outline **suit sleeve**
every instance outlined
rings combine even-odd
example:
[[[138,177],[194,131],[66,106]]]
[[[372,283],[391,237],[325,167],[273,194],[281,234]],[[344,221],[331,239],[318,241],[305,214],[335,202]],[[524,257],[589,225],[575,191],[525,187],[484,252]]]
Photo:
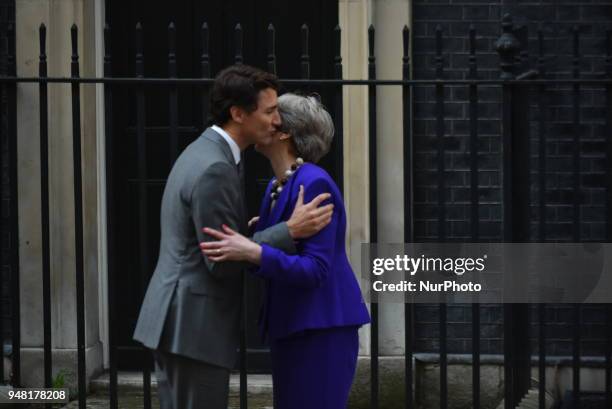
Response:
[[[296,254],[297,251],[293,239],[290,235],[286,222],[282,222],[255,233],[252,238],[253,241],[261,245],[267,244],[268,245],[289,254]]]
[[[214,238],[203,233],[201,228],[208,227],[221,231],[222,224],[226,224],[235,231],[244,231],[240,190],[240,180],[235,169],[229,163],[219,162],[210,166],[195,183],[191,196],[192,218],[198,242],[206,242],[215,240]],[[234,261],[214,262],[202,254],[205,263],[209,273],[218,279],[232,278],[241,273],[247,263]]]
[[[264,230],[255,232],[251,239],[255,242],[261,245],[264,243],[290,254],[294,254],[297,252],[293,238],[290,236],[288,227],[286,222],[282,222],[275,225],[271,226]],[[270,181],[266,189],[265,195],[269,195],[272,187],[272,181]],[[260,209],[259,215],[262,216],[263,209]]]
[[[291,285],[300,287],[313,288],[319,287],[327,278],[330,272],[332,262],[335,251],[336,234],[338,225],[338,211],[334,211],[331,222],[322,230],[309,238],[302,241],[297,255],[290,255],[267,244],[262,244],[262,251],[260,268],[254,273],[265,278],[282,281]],[[321,178],[305,184],[304,203],[309,202],[318,195],[325,192],[332,193],[328,180]],[[321,205],[329,203],[329,199]]]

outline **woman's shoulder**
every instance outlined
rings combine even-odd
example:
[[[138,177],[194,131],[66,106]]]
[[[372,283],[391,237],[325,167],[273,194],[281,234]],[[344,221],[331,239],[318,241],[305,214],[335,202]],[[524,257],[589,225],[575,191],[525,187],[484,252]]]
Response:
[[[296,181],[298,181],[302,184],[306,184],[307,185],[316,181],[326,182],[332,184],[333,180],[329,174],[321,167],[315,164],[309,163],[308,162],[300,166],[299,170],[296,175]]]
[[[341,197],[338,187],[330,175],[324,169],[317,165],[310,163],[305,163],[298,170],[292,189],[295,193],[299,190],[299,186],[303,185],[305,189],[305,199],[314,194],[325,192],[331,193],[333,197]]]

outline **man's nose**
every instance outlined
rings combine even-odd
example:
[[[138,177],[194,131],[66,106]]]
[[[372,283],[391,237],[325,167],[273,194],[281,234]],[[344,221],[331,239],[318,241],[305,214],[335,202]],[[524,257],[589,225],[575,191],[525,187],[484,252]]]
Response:
[[[281,123],[280,115],[277,112],[273,117],[272,123],[276,128],[280,127]]]

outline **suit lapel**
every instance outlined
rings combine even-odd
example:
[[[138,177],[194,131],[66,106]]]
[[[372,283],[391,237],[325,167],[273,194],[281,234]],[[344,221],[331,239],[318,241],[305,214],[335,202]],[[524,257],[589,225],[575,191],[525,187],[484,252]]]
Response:
[[[241,229],[242,233],[246,233],[246,222],[247,215],[245,191],[244,174],[244,163],[242,159],[238,165],[236,165],[235,160],[230,147],[226,140],[209,126],[202,136],[216,143],[220,146],[223,153],[228,163],[232,165],[238,174],[240,186],[239,185],[240,193],[240,201],[239,205],[241,214],[240,216],[245,222]]]
[[[269,227],[268,221],[270,214],[270,210],[269,212],[271,202],[270,195],[271,190],[272,186],[272,183],[269,183],[264,194],[262,202],[260,209],[259,220],[257,224],[260,230]]]
[[[248,232],[248,228],[247,224],[248,220],[248,214],[246,200],[245,184],[244,175],[244,162],[241,154],[241,160],[238,166],[238,170],[241,196],[240,205],[242,212],[242,216],[245,222],[243,234]]]

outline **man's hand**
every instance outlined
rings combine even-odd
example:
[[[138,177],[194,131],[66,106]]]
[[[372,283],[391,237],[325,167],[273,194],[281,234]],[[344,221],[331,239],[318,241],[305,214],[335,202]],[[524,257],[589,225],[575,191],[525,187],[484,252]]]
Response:
[[[320,194],[307,204],[303,204],[304,192],[303,185],[300,185],[300,189],[297,201],[291,217],[287,222],[287,226],[290,234],[293,239],[307,238],[317,233],[330,223],[332,218],[334,204],[330,204],[320,207],[318,207],[323,201],[331,197],[331,193],[324,193]]]
[[[224,223],[222,226],[223,232],[210,228],[203,228],[202,231],[206,234],[212,236],[217,241],[204,242],[200,243],[200,247],[203,254],[209,258],[212,262],[235,261],[247,261],[256,264],[260,264],[262,250],[260,245],[254,242],[240,234],[234,231]]]

